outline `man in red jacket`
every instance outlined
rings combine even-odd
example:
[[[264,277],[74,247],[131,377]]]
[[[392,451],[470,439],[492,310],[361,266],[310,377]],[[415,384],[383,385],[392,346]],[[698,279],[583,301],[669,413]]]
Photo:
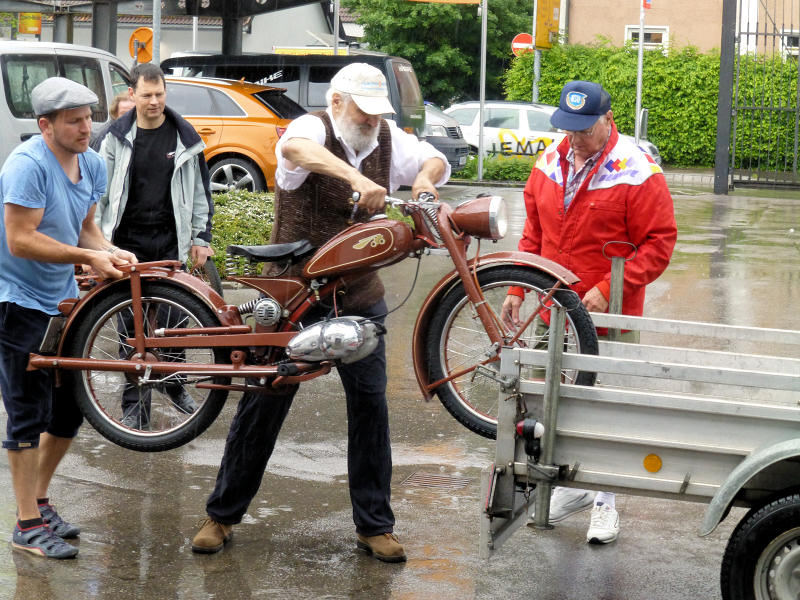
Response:
[[[518,249],[552,259],[575,273],[582,280],[573,287],[589,311],[606,312],[608,308],[611,262],[602,252],[603,244],[612,241],[630,242],[637,250],[630,250],[624,278],[623,314],[641,316],[643,312],[646,285],[655,280],[667,267],[675,244],[677,233],[672,200],[661,169],[650,156],[628,139],[620,137],[613,119],[610,96],[599,83],[572,80],[562,88],[559,107],[551,116],[551,125],[565,131],[566,137],[559,143],[552,144],[543,151],[531,173],[524,191],[527,218]],[[558,522],[575,513],[593,506],[587,540],[591,543],[608,543],[616,539],[619,531],[619,519],[613,494],[566,488],[556,488],[551,501],[550,523]],[[502,318],[511,327],[520,326],[519,309],[523,299],[512,290],[503,305]]]

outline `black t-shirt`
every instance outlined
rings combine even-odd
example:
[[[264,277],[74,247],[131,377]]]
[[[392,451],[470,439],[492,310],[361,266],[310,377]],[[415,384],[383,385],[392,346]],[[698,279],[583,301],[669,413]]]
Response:
[[[153,256],[150,260],[174,258],[165,254],[177,253],[177,235],[171,196],[171,184],[177,140],[177,129],[167,118],[162,125],[154,129],[137,128],[130,170],[128,200],[121,220],[114,237],[114,243],[137,254]]]

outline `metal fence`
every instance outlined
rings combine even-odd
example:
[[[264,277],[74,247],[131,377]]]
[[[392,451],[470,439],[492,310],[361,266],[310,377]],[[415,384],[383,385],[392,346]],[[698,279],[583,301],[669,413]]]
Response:
[[[798,146],[800,115],[798,104],[800,81],[798,77],[798,51],[800,47],[800,0],[737,0],[735,37],[732,46],[723,49],[723,53],[732,52],[733,77],[731,114],[729,187],[746,186],[771,187],[800,187],[798,172]]]

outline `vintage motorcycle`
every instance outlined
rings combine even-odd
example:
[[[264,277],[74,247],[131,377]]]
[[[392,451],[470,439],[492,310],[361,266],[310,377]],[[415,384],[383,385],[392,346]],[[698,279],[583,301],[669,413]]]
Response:
[[[533,254],[504,251],[480,255],[480,241],[502,239],[508,226],[504,198],[484,195],[455,206],[426,197],[415,200],[386,199],[413,222],[413,226],[382,214],[347,228],[316,250],[307,241],[261,246],[229,246],[227,259],[245,262],[251,273],[227,278],[259,291],[259,297],[236,307],[202,281],[181,270],[180,262],[162,261],[126,266],[123,279],[98,282],[81,298],[67,299],[59,305],[61,316],[52,319],[39,354],[31,355],[29,368],[54,369],[60,384],[72,386],[85,417],[103,436],[118,445],[138,451],[163,451],[183,445],[204,432],[219,414],[230,391],[255,391],[268,395],[329,372],[336,364],[356,361],[373,351],[384,331],[379,323],[342,314],[337,301],[345,279],[386,267],[408,258],[420,260],[429,251],[447,252],[455,267],[430,290],[416,319],[412,347],[413,366],[422,394],[429,400],[435,393],[451,415],[471,430],[490,439],[496,436],[496,408],[499,396],[499,355],[505,347],[546,345],[547,328],[535,325],[535,317],[557,302],[569,308],[565,332],[565,352],[597,353],[597,336],[590,317],[569,286],[577,282],[576,276],[556,263]],[[512,285],[525,291],[520,328],[510,332],[499,319],[502,302]],[[121,405],[122,394],[136,396],[142,418],[132,425]],[[595,373],[563,371],[564,381],[593,385]],[[287,275],[291,265],[302,265],[302,276]],[[192,410],[175,398],[188,395],[196,408]],[[474,237],[478,241],[474,257],[468,258],[468,247]],[[271,263],[270,276],[255,270],[262,263]]]

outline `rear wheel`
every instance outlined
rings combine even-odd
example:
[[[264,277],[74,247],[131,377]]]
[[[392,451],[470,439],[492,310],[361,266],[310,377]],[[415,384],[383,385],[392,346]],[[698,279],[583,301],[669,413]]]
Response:
[[[210,188],[211,192],[223,192],[235,190],[242,190],[254,192],[266,191],[266,185],[262,174],[256,165],[246,160],[235,158],[224,158],[213,163],[209,168]]]
[[[443,405],[458,421],[474,432],[488,438],[496,438],[498,400],[501,387],[494,377],[499,371],[499,361],[491,362],[477,368],[471,369],[486,360],[492,344],[465,293],[463,285],[459,283],[446,294],[431,318],[427,339],[427,357],[430,381],[436,381],[466,369],[471,370],[439,386],[435,391]],[[520,309],[520,318],[524,321],[538,306],[538,298],[557,283],[555,279],[529,268],[512,266],[498,266],[478,273],[478,282],[491,309],[498,317],[510,287],[521,287],[527,291],[525,300]],[[572,292],[557,292],[556,298],[568,308],[565,336],[565,352],[598,354],[598,345],[596,331],[588,312]],[[537,333],[533,323],[520,338],[518,345],[529,348],[546,347],[549,330]],[[594,385],[597,373],[563,370],[563,381],[583,385]],[[542,378],[544,374],[535,374],[532,368],[521,374],[527,378]]]
[[[106,370],[87,370],[83,371],[65,371],[75,387],[77,401],[85,417],[95,429],[112,442],[126,448],[147,452],[168,450],[185,444],[204,432],[219,414],[227,397],[227,390],[212,390],[196,387],[201,382],[227,383],[226,379],[193,375],[189,373],[168,376],[152,374],[148,383],[141,384],[139,379],[143,372],[132,374]],[[125,340],[133,336],[133,312],[130,288],[125,286],[110,293],[91,308],[68,343],[68,355],[75,357],[125,361],[134,359],[137,351]],[[184,289],[165,283],[142,282],[143,321],[145,334],[152,337],[156,328],[190,328],[219,326],[219,321],[208,307]],[[146,348],[146,361],[214,364],[229,362],[229,349],[210,348]]]

